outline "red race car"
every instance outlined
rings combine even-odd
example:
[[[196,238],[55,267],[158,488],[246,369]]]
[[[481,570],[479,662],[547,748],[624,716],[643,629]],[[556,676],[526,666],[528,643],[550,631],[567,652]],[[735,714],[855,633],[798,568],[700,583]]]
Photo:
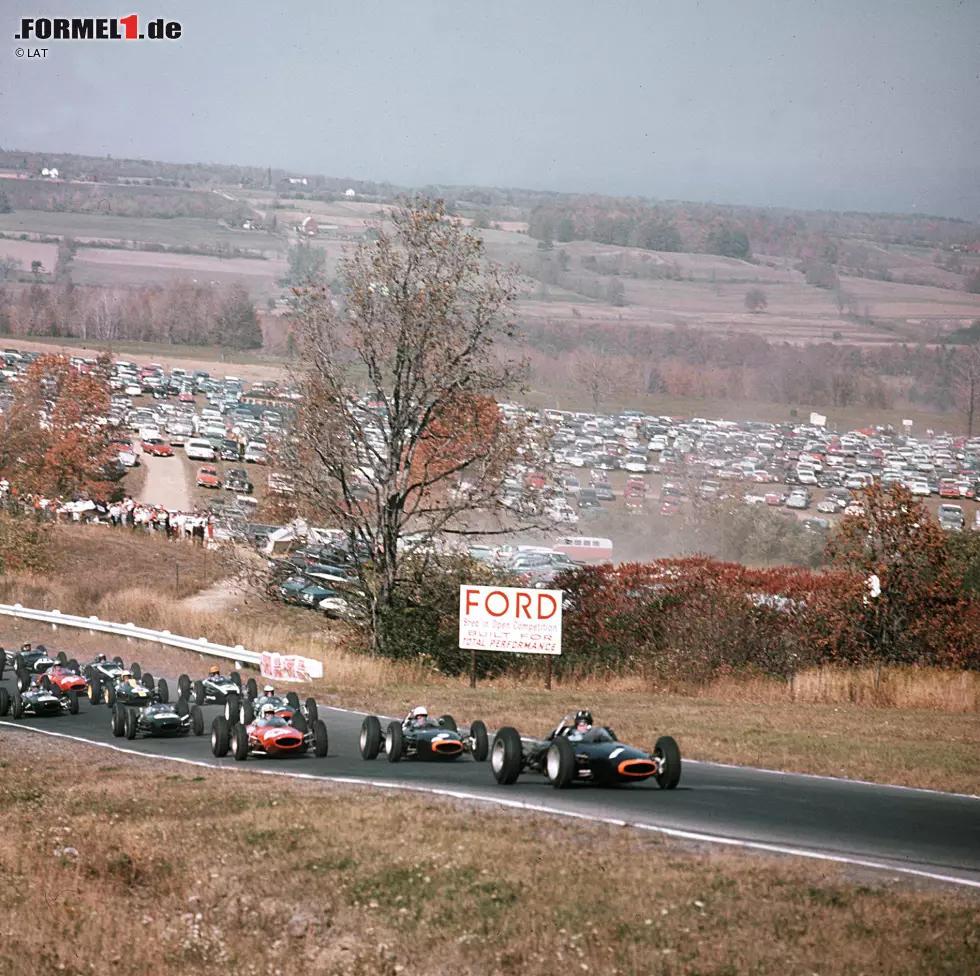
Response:
[[[261,716],[247,726],[240,723],[230,726],[225,716],[217,716],[212,723],[211,742],[212,752],[215,757],[224,757],[230,750],[238,761],[243,761],[252,755],[280,758],[303,755],[313,746],[315,756],[321,758],[327,756],[328,740],[326,726],[322,720],[316,719],[310,728],[300,715],[294,715],[290,722],[275,713],[272,705],[263,706]]]
[[[152,456],[161,457],[173,457],[173,450],[170,444],[160,438],[149,437],[141,441],[141,448],[144,453]]]
[[[200,468],[197,475],[197,486],[202,487],[220,489],[221,483],[215,466],[205,465]]]
[[[71,690],[84,694],[87,690],[87,680],[77,672],[63,665],[56,665],[45,672],[41,677],[41,685],[47,689],[64,694]]]

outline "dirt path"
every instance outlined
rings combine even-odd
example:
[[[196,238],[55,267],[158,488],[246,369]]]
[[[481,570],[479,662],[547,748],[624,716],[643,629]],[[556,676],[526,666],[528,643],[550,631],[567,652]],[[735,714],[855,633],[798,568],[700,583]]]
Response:
[[[140,463],[146,468],[146,479],[138,501],[161,506],[172,511],[192,511],[193,504],[184,465],[179,457],[159,458],[140,453]]]
[[[181,602],[181,606],[189,610],[211,612],[238,609],[253,595],[251,588],[242,581],[231,579],[221,580],[209,587],[195,594],[184,598]]]

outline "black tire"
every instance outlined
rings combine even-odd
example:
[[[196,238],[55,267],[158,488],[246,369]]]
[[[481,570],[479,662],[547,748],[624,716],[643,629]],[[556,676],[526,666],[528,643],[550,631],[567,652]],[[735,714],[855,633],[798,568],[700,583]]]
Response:
[[[370,715],[364,718],[360,732],[359,747],[363,759],[372,760],[376,758],[380,750],[382,736],[380,722],[376,716]]]
[[[125,715],[123,706],[117,704],[111,711],[111,728],[113,736],[118,738],[123,736],[125,731]]]
[[[205,695],[203,681],[197,679],[194,683],[194,688],[195,702],[199,707],[205,705]]]
[[[224,705],[224,716],[231,727],[240,723],[241,717],[240,699],[238,694],[232,693],[227,694]]]
[[[682,765],[680,750],[675,740],[669,736],[662,736],[657,740],[654,750],[654,757],[663,760],[663,771],[655,776],[660,789],[676,789],[681,777]]]
[[[12,662],[12,668],[15,673],[23,669],[23,659],[22,654],[18,652],[14,656]]]
[[[153,675],[149,672],[144,672],[141,679],[139,679],[144,687],[151,692],[154,690],[155,684]]]
[[[232,731],[231,744],[236,761],[243,761],[247,759],[248,755],[248,737],[245,725],[237,724]]]
[[[545,764],[546,774],[553,787],[557,789],[565,789],[570,785],[574,778],[576,767],[574,750],[567,738],[560,736],[554,739],[547,752]]]
[[[18,691],[26,691],[30,684],[30,675],[25,669],[21,668],[17,673],[16,680]]]
[[[446,714],[439,717],[438,722],[440,727],[451,731],[458,732],[457,724],[453,716],[449,714]]]
[[[169,689],[169,685],[165,679],[161,678],[156,682],[156,689],[160,702],[165,703],[169,703],[170,698]]]
[[[69,714],[77,715],[79,711],[79,704],[78,693],[73,689],[69,689],[66,696],[67,697]]]
[[[325,723],[322,720],[316,719],[313,724],[314,753],[317,758],[322,758],[327,756],[328,750],[328,735]]]
[[[190,707],[187,700],[179,697],[175,705],[175,712],[180,718],[190,714]],[[192,706],[196,708],[198,706]]]
[[[0,646],[0,680],[2,680],[5,668],[6,668],[6,653],[4,649]]]
[[[47,692],[51,692],[53,689],[53,685],[49,675],[45,673],[41,675],[39,683],[42,689]]]
[[[14,694],[11,701],[10,712],[13,719],[18,720],[22,717],[24,710],[23,700],[20,694],[19,690],[15,690]]]
[[[241,677],[238,671],[231,671],[230,676],[231,680],[235,683],[241,693],[242,685]]]
[[[63,651],[59,651],[56,656],[57,663],[62,666],[66,666],[68,661],[67,654]]]
[[[120,666],[121,667],[123,667],[124,663],[122,658],[118,656],[117,656],[113,658],[113,662]]]
[[[490,756],[491,766],[495,778],[498,784],[505,785],[511,785],[516,782],[521,772],[523,761],[523,750],[519,732],[512,727],[503,727],[496,733]]]
[[[473,759],[477,762],[482,762],[486,760],[489,753],[489,739],[487,730],[485,724],[479,720],[471,722],[470,731],[470,737],[473,739],[472,750]]]
[[[0,717],[6,717],[10,710],[11,704],[11,697],[6,688],[0,688]]]
[[[187,674],[181,674],[178,678],[177,686],[178,690],[178,699],[189,700],[191,692],[191,682]]]
[[[216,716],[212,723],[211,736],[211,742],[212,754],[216,757],[222,757],[226,756],[229,750],[230,742],[230,729],[227,720],[222,716]]]
[[[89,700],[92,705],[98,704],[102,699],[101,683],[97,675],[93,675],[88,679],[87,690]]]
[[[387,728],[385,738],[385,750],[389,762],[396,763],[400,761],[402,757],[404,746],[404,738],[401,723],[397,721],[391,721]]]
[[[133,662],[130,669],[132,673],[134,678],[138,681],[140,681],[142,676],[142,671],[141,667],[138,662]]]
[[[66,668],[77,673],[79,672],[79,664],[76,658],[72,658],[67,661]]]
[[[131,708],[126,708],[124,722],[125,736],[127,740],[132,740],[136,738],[137,728],[137,715],[135,710]]]
[[[317,704],[314,698],[310,697],[305,702],[306,717],[311,727],[315,724],[319,717]]]
[[[107,684],[103,690],[103,699],[106,705],[112,707],[116,701],[115,686],[112,684]]]
[[[255,700],[258,696],[258,692],[257,683],[255,678],[249,678],[246,683],[245,697],[250,700]]]
[[[195,705],[190,709],[191,721],[191,727],[192,733],[196,736],[202,736],[204,731],[204,721],[203,714],[199,707]]]
[[[309,730],[309,724],[301,711],[297,710],[291,715],[290,723],[293,727],[305,735]]]
[[[253,704],[247,697],[241,706],[241,723],[247,726],[252,725],[255,720]]]
[[[286,697],[287,701],[294,710],[299,710],[300,706],[299,697],[295,691],[288,691]]]

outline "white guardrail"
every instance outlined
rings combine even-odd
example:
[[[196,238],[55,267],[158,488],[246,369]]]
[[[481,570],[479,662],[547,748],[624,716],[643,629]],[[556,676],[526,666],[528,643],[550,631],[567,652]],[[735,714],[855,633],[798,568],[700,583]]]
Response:
[[[20,604],[8,605],[0,604],[0,615],[22,618],[49,624],[55,630],[60,626],[68,627],[165,645],[231,660],[241,665],[248,663],[259,667],[263,676],[283,680],[307,680],[322,676],[322,662],[294,656],[248,651],[241,645],[230,646],[209,642],[206,637],[192,638],[173,634],[167,630],[159,631],[137,626],[131,622],[125,624],[101,620],[96,616],[78,616],[65,614],[58,610],[46,611],[24,607]]]

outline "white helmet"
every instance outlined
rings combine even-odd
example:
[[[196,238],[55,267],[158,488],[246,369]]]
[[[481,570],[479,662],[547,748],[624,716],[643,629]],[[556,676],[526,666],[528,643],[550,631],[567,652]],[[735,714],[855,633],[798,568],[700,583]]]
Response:
[[[427,709],[423,706],[419,706],[412,710],[412,718],[417,719],[422,718],[426,718],[428,715]]]
[[[267,704],[262,706],[261,713],[261,718],[267,718],[271,717],[275,715],[275,708],[271,704]]]
[[[263,689],[263,693],[270,696],[274,694],[274,687],[270,685],[265,685]]]

